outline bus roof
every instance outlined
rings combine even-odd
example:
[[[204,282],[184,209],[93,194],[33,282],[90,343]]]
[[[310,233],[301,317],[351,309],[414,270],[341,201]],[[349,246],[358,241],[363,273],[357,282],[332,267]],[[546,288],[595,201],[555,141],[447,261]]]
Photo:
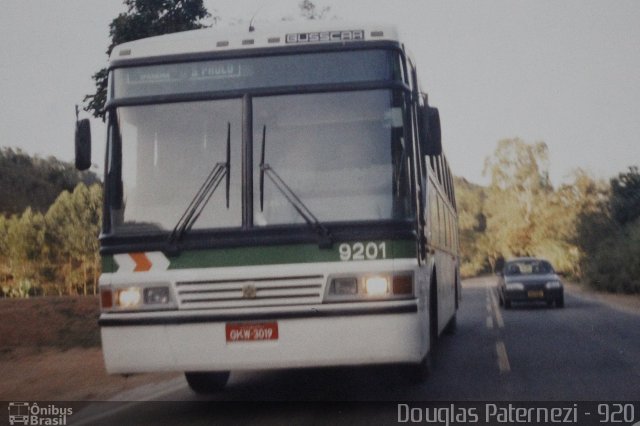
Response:
[[[352,41],[399,41],[397,28],[389,25],[351,23],[340,21],[321,21],[311,22],[307,21],[303,23],[285,23],[277,25],[258,25],[254,31],[249,31],[247,26],[232,28],[211,28],[188,31],[146,38],[121,44],[114,48],[110,57],[110,62],[117,62],[166,56],[213,53],[240,50],[290,46],[331,44],[342,43],[346,44]]]

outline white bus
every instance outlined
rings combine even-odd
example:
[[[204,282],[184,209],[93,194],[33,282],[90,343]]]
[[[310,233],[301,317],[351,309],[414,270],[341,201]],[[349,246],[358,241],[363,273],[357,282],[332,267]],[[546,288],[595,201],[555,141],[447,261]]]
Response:
[[[108,97],[105,110],[108,122],[103,230],[101,237],[102,274],[100,278],[101,314],[99,319],[106,368],[109,373],[182,371],[195,392],[210,392],[224,387],[232,370],[399,364],[417,381],[425,378],[434,342],[447,326],[454,327],[460,291],[457,219],[451,174],[441,148],[439,116],[418,84],[415,65],[393,27],[326,22],[313,25],[283,26],[233,33],[210,28],[144,39],[116,46],[110,58]],[[90,166],[90,132],[87,119],[77,122],[76,163],[80,169]]]

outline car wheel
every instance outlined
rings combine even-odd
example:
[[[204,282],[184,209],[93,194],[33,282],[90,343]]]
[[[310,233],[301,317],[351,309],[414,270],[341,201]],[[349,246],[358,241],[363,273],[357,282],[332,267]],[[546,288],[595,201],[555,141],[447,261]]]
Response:
[[[230,375],[230,371],[225,371],[221,372],[186,372],[185,377],[190,388],[197,394],[211,394],[223,390],[227,383]]]
[[[556,298],[555,304],[557,308],[563,308],[564,306],[564,298],[565,297],[561,296],[557,299]]]
[[[512,305],[512,304],[510,300],[505,298],[504,303],[504,308],[506,309],[510,309]]]

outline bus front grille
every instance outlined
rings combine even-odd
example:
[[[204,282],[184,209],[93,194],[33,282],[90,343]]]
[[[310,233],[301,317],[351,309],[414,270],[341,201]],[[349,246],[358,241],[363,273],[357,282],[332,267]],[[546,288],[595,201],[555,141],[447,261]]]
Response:
[[[228,280],[213,280],[185,281],[176,283],[178,303],[180,309],[217,309],[311,304],[322,303],[322,297],[324,277],[320,275],[311,275],[307,276],[301,276]]]

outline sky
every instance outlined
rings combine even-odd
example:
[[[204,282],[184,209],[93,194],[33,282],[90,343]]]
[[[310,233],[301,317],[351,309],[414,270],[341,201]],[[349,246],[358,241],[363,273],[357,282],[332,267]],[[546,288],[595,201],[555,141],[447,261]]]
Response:
[[[398,27],[416,61],[422,86],[429,94],[430,103],[440,109],[443,145],[454,174],[485,185],[489,178],[483,175],[483,161],[493,153],[499,140],[518,137],[529,143],[543,141],[549,146],[550,174],[553,184],[570,183],[572,170],[583,168],[598,178],[608,179],[640,163],[640,3],[634,0],[562,0],[465,0],[443,1],[417,0],[315,0],[317,7],[331,7],[326,19],[394,24]],[[66,161],[73,161],[73,138],[76,104],[82,104],[84,95],[95,92],[91,75],[107,64],[108,24],[125,8],[120,0],[0,0],[0,147],[12,147],[45,157],[52,155]],[[206,9],[219,18],[216,27],[246,26],[253,16],[255,25],[280,22],[283,18],[299,19],[298,0],[205,0]],[[93,119],[94,160],[100,172],[104,157],[105,126],[100,120]]]

